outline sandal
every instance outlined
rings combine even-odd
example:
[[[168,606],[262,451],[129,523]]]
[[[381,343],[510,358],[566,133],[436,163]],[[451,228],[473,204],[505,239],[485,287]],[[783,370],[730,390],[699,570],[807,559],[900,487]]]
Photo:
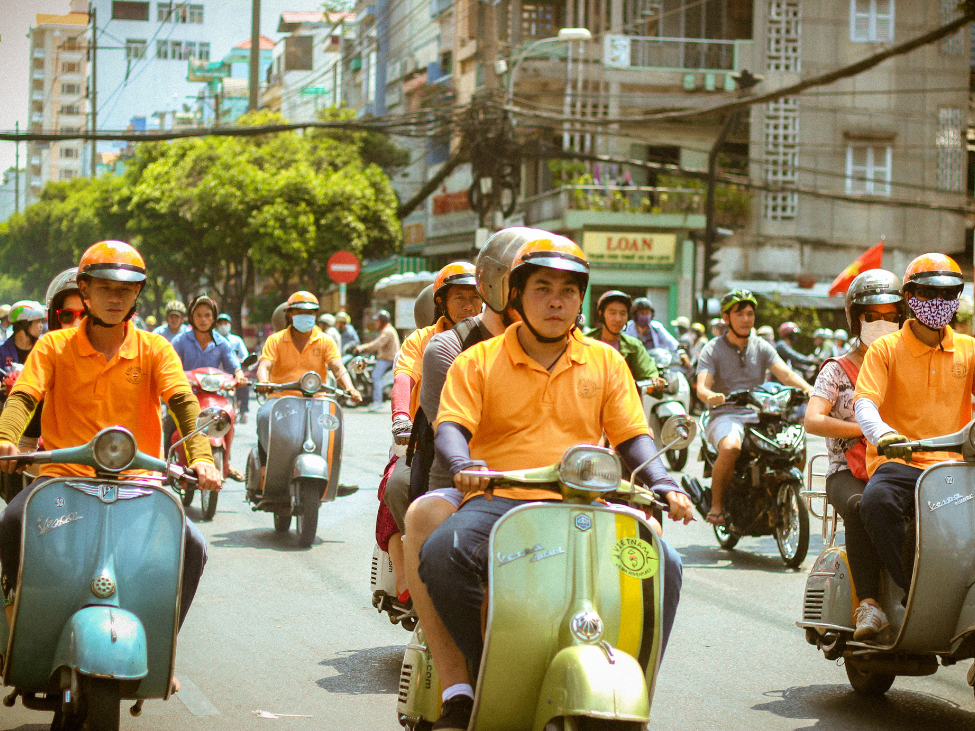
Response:
[[[714,511],[708,513],[705,519],[707,523],[717,526],[727,526],[726,515],[722,512],[712,512]]]

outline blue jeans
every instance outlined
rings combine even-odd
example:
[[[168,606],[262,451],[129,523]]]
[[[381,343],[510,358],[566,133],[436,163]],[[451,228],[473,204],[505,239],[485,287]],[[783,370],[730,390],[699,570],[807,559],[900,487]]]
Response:
[[[914,513],[916,484],[922,473],[922,469],[895,462],[887,462],[880,465],[866,484],[860,504],[860,516],[882,566],[886,568],[894,582],[904,590],[905,594],[909,592],[911,578],[905,574],[902,562],[902,547],[906,532],[906,519]]]
[[[383,377],[388,370],[392,367],[393,362],[389,360],[381,360],[377,359],[372,370],[373,388],[372,404],[380,406],[383,402]]]
[[[440,617],[455,643],[475,669],[479,668],[483,646],[481,631],[481,608],[484,596],[482,586],[487,583],[488,542],[492,527],[507,512],[525,502],[496,496],[490,501],[480,495],[468,501],[433,532],[421,549],[419,573]],[[665,651],[676,613],[682,582],[682,564],[677,551],[661,540],[664,568],[662,645],[661,654]]]

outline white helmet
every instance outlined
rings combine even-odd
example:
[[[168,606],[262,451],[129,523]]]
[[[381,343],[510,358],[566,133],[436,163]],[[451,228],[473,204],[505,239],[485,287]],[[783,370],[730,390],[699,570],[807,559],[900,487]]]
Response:
[[[11,307],[9,318],[11,323],[24,322],[30,322],[38,320],[42,320],[46,318],[46,311],[43,305],[36,301],[30,300],[22,300],[14,303]]]
[[[841,329],[834,330],[834,339],[840,342],[845,342],[849,340],[849,335],[845,330]]]

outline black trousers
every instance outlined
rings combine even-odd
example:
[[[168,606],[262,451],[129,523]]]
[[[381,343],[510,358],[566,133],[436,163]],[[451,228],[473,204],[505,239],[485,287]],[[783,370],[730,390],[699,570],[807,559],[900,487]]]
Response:
[[[905,536],[907,519],[914,514],[916,484],[923,470],[896,462],[886,462],[877,469],[868,481],[861,500],[860,511],[864,525],[883,567],[887,569],[893,581],[907,593],[909,589],[911,578],[905,574],[902,562],[902,549]]]
[[[866,483],[854,477],[850,470],[844,469],[829,476],[826,480],[827,499],[844,521],[847,556],[857,595],[860,600],[869,599],[879,600],[881,562],[860,515],[860,504]]]

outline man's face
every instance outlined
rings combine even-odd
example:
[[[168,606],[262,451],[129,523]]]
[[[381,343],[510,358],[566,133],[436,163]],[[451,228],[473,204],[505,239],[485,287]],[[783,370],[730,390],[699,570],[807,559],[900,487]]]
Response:
[[[192,317],[192,322],[195,329],[202,332],[209,331],[213,324],[214,318],[214,314],[211,308],[205,305],[200,305],[194,311]]]
[[[627,306],[621,302],[611,302],[603,309],[603,319],[605,328],[614,335],[619,335],[622,330],[625,326],[629,316]]]
[[[575,278],[567,272],[545,268],[541,268],[532,273],[527,280],[522,298],[522,305],[526,318],[542,336],[555,338],[566,335],[575,323],[582,301],[582,293]]]
[[[746,337],[751,331],[754,326],[755,318],[755,311],[753,306],[749,303],[741,303],[733,306],[731,310],[723,314],[723,319],[739,337]]]
[[[482,309],[482,299],[475,286],[471,285],[453,285],[448,288],[445,298],[445,308],[448,318],[455,323],[467,318],[472,317],[480,313]]]
[[[115,325],[122,322],[134,306],[141,287],[140,283],[121,282],[99,279],[93,279],[89,281],[79,281],[79,287],[83,298],[88,301],[89,309],[93,315],[109,325]]]
[[[341,319],[337,319],[336,322],[335,326],[340,333],[343,331],[346,325],[346,321]]]
[[[183,323],[183,316],[177,312],[171,312],[167,314],[167,321],[170,331],[177,331]]]
[[[27,333],[34,339],[39,338],[42,333],[43,327],[43,320],[36,320],[31,322],[27,329]]]

